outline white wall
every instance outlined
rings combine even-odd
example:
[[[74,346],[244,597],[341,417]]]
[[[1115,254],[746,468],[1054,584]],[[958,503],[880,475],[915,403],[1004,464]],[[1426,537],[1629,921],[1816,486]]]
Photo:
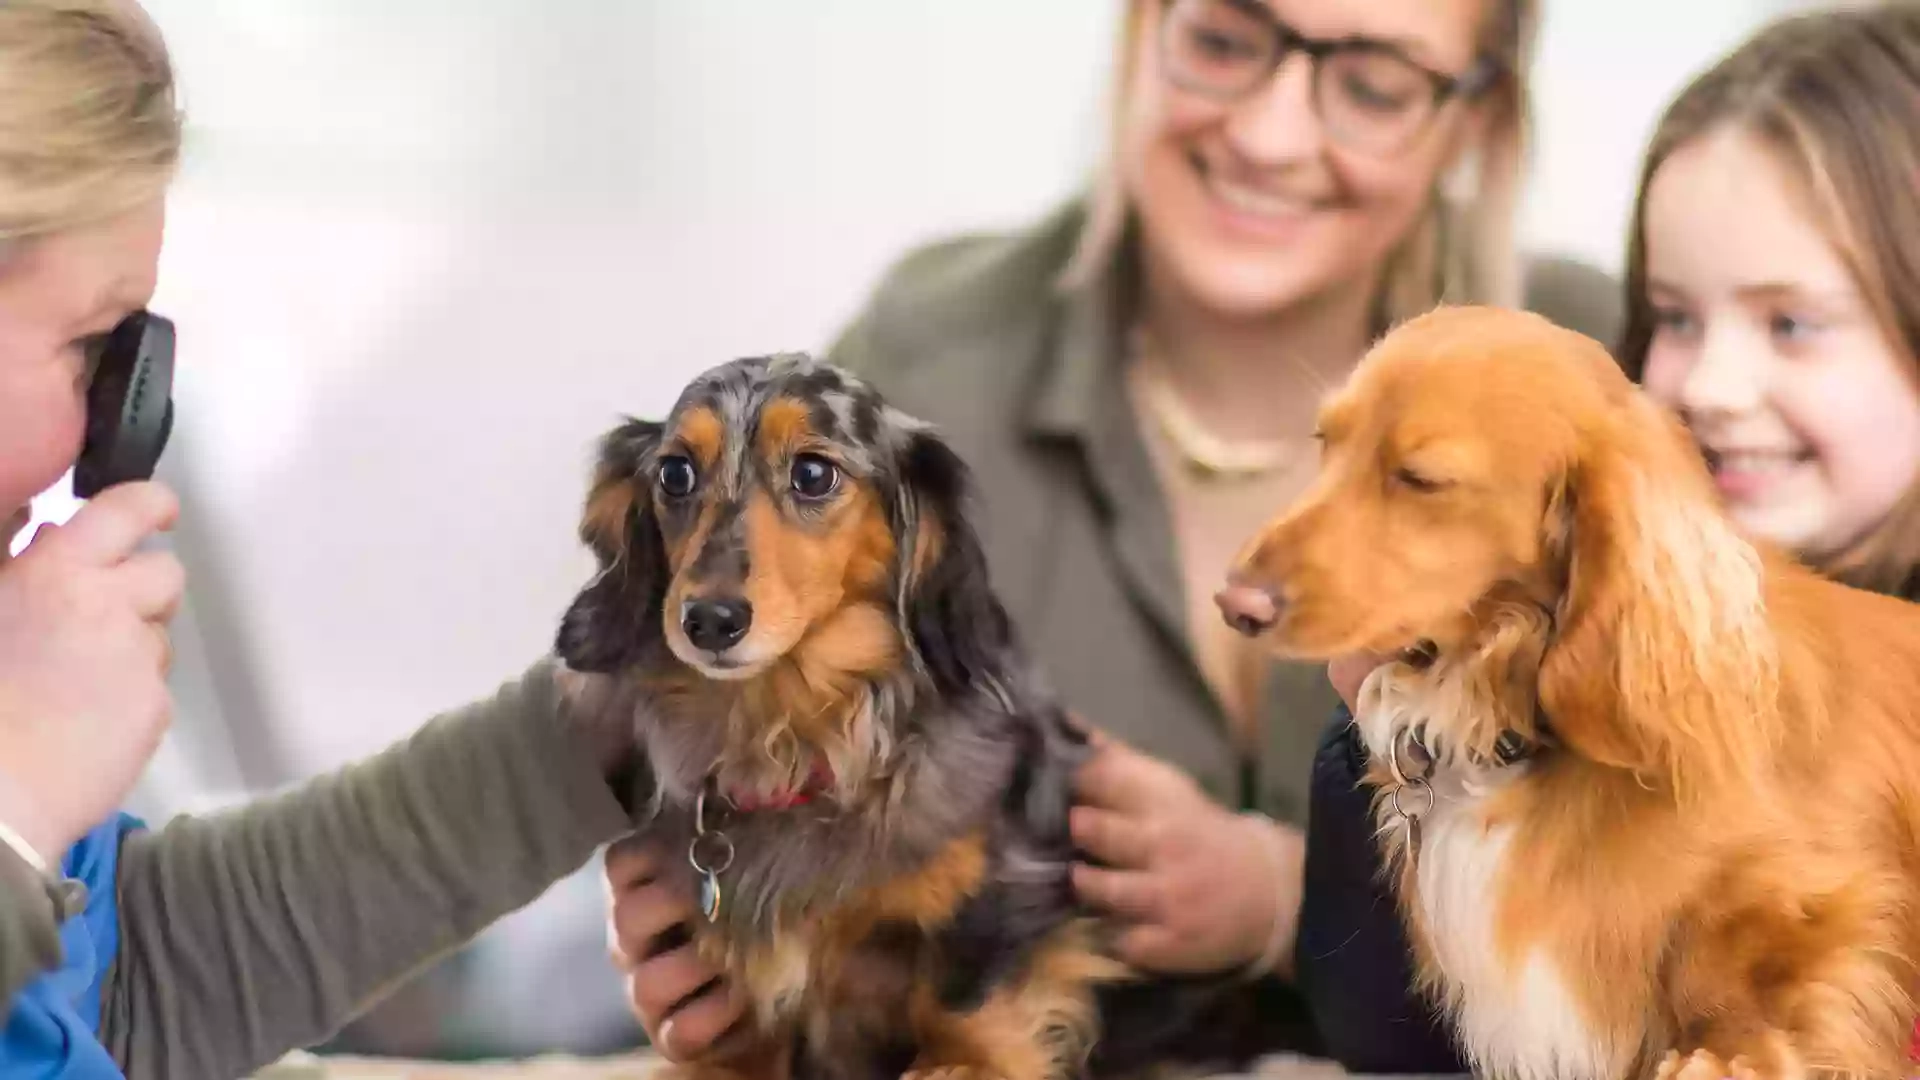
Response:
[[[555,620],[588,569],[571,533],[591,439],[622,411],[657,411],[695,370],[744,353],[824,344],[887,261],[910,243],[954,229],[1019,224],[1074,187],[1097,146],[1099,106],[1117,4],[1109,0],[645,0],[147,0],[176,46],[193,123],[191,161],[177,193],[158,306],[181,324],[180,421],[168,467],[191,502],[181,548],[193,569],[199,650],[183,659],[183,727],[159,803],[190,787],[280,784],[375,750],[441,708],[487,692],[547,647]],[[1772,5],[1755,0],[1552,0],[1538,72],[1540,148],[1525,224],[1529,239],[1615,269],[1636,160],[1657,109],[1690,70],[1735,41]],[[209,730],[233,741],[236,759],[193,777]],[[596,918],[597,895],[570,893],[567,919]]]
[[[1802,4],[1779,0],[1544,0],[1546,16],[1533,82],[1539,105],[1533,179],[1522,224],[1531,241],[1578,256],[1616,273],[1620,271],[1628,219],[1643,147],[1664,105],[1698,69],[1737,45],[1760,21]]]

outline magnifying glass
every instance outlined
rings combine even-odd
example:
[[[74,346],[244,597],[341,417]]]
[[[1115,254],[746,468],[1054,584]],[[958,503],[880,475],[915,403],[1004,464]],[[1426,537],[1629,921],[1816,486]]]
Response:
[[[82,453],[74,468],[74,496],[85,500],[118,483],[150,479],[170,436],[173,418],[171,391],[176,334],[171,320],[142,310],[127,317],[109,334],[101,349],[88,390],[86,432]]]

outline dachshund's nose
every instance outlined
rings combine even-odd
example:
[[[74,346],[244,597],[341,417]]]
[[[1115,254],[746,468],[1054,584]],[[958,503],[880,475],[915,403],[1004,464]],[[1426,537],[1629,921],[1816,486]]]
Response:
[[[738,598],[709,598],[686,603],[682,610],[682,627],[688,639],[696,648],[717,654],[736,644],[744,637],[751,625],[753,608],[747,600]]]
[[[1237,631],[1251,638],[1269,629],[1278,621],[1280,606],[1271,592],[1265,589],[1237,583],[1230,583],[1215,594],[1215,601],[1227,623]]]

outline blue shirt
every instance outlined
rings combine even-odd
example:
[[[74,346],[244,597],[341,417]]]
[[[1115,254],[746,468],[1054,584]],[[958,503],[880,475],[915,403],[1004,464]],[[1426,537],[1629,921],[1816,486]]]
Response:
[[[124,835],[144,825],[131,815],[120,814],[92,830],[65,853],[60,868],[67,877],[81,882],[87,890],[85,907],[60,925],[61,965],[28,984],[16,998],[0,1038],[0,1077],[21,1080],[125,1080],[120,1070],[99,1039],[103,984],[120,942],[115,883],[118,853]]]

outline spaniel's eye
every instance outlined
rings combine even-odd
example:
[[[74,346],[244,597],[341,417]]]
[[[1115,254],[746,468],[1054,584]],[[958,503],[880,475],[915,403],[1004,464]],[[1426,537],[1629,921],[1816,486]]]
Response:
[[[1406,467],[1402,467],[1395,470],[1393,475],[1396,482],[1413,491],[1421,493],[1430,493],[1438,491],[1445,486],[1444,482],[1426,476]]]
[[[673,498],[682,498],[692,494],[697,484],[697,477],[691,461],[684,456],[674,455],[662,458],[659,465],[659,485],[664,494]]]
[[[791,485],[794,492],[802,498],[811,499],[822,499],[833,493],[838,484],[840,475],[838,467],[823,457],[812,454],[801,454],[796,457],[791,468]]]

